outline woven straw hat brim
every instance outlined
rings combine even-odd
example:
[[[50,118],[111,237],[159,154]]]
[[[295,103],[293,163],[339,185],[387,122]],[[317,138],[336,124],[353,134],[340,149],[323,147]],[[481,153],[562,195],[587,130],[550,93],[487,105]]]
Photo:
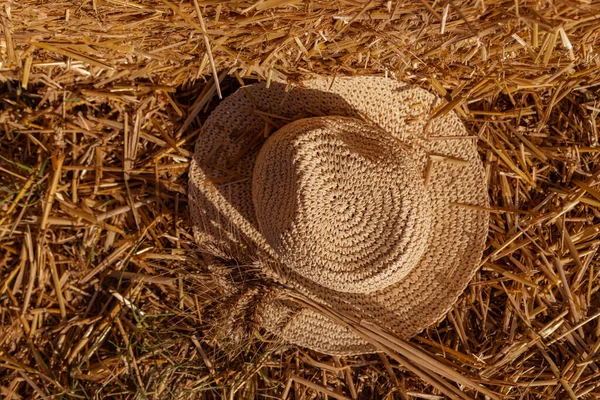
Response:
[[[284,265],[264,264],[265,271],[280,282],[296,289],[312,299],[394,332],[402,338],[409,338],[442,319],[464,290],[479,266],[488,230],[488,213],[462,204],[484,208],[489,205],[484,171],[475,143],[456,114],[452,112],[438,118],[430,119],[431,112],[439,102],[435,96],[421,89],[409,87],[390,79],[374,77],[354,77],[331,80],[321,78],[304,82],[302,88],[293,88],[287,93],[283,84],[258,84],[242,88],[222,102],[206,121],[190,168],[190,209],[197,241],[226,257],[235,257],[241,263],[250,264],[269,257],[268,247],[259,232],[252,200],[252,173],[258,152],[268,133],[294,120],[314,116],[348,116],[372,122],[418,152],[423,176],[426,180],[431,212],[431,224],[428,245],[416,267],[399,282],[380,291],[365,294],[343,293],[325,288],[299,275]],[[374,352],[373,347],[348,329],[309,309],[298,309],[297,305],[282,300],[263,305],[262,322],[264,327],[288,342],[329,354],[346,355]]]

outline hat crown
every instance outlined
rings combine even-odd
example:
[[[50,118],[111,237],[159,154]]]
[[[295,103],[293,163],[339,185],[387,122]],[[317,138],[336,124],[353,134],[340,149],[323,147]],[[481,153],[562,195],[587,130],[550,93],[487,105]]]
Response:
[[[430,216],[427,192],[414,154],[382,129],[354,118],[338,117],[319,117],[298,120],[283,127],[270,137],[260,151],[254,168],[252,184],[253,201],[260,231],[288,268],[318,284],[337,291],[351,293],[369,293],[384,289],[405,277],[419,262],[427,245],[430,226]]]

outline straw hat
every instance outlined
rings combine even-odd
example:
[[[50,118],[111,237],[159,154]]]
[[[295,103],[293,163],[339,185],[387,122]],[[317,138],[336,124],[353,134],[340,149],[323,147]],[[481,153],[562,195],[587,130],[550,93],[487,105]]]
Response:
[[[302,82],[301,86],[290,88],[281,83],[257,84],[241,88],[222,102],[205,122],[190,168],[190,211],[197,241],[212,252],[249,266],[257,265],[275,281],[329,307],[408,338],[442,319],[473,276],[480,262],[488,230],[488,198],[483,166],[473,138],[468,136],[465,127],[453,112],[431,119],[431,112],[441,100],[424,90],[376,76],[329,79],[320,78]],[[288,342],[329,354],[344,355],[372,352],[375,348],[347,328],[314,311],[277,296],[263,303],[259,309],[261,326]]]

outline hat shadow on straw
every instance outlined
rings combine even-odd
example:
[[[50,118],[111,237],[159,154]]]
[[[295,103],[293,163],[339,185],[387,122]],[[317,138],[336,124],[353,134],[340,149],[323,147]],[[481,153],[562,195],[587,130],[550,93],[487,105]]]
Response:
[[[479,263],[487,230],[487,213],[457,207],[448,215],[433,216],[432,229],[443,229],[456,235],[448,243],[436,242],[434,250],[424,254],[423,267],[432,269],[425,273],[421,270],[411,272],[401,281],[375,293],[348,293],[328,289],[301,275],[280,261],[261,233],[252,201],[252,175],[258,152],[270,135],[285,125],[300,119],[318,116],[339,116],[361,119],[388,131],[393,124],[399,133],[422,131],[425,124],[424,115],[428,115],[436,101],[435,97],[424,91],[398,85],[388,92],[399,99],[390,100],[394,106],[400,106],[410,100],[413,105],[393,112],[379,111],[391,106],[380,104],[383,98],[371,95],[378,88],[350,89],[343,95],[329,91],[325,83],[318,88],[294,88],[286,92],[286,85],[272,82],[269,89],[263,83],[241,88],[238,93],[229,97],[210,115],[198,140],[190,172],[190,207],[196,238],[202,250],[238,265],[256,266],[273,281],[273,293],[279,293],[282,288],[295,290],[312,299],[339,311],[390,330],[401,337],[408,338],[442,319],[475,272],[474,267],[460,268]],[[272,333],[285,337],[287,341],[309,347],[330,354],[353,354],[373,351],[372,346],[353,333],[314,311],[299,307],[292,300],[269,295],[257,309],[261,325]],[[447,198],[431,198],[433,208],[447,208],[447,202],[473,202],[487,206],[487,193],[471,180],[482,178],[483,170],[476,151],[464,152],[462,140],[429,140],[413,136],[409,141],[430,152],[468,158],[470,166],[445,165],[434,168],[430,179]],[[441,118],[429,128],[436,132],[445,126],[464,127],[453,113]],[[419,154],[424,175],[427,155],[421,148]],[[292,218],[296,210],[290,210],[286,218]],[[447,259],[447,264],[437,262],[436,258]],[[364,110],[378,110],[370,114]]]

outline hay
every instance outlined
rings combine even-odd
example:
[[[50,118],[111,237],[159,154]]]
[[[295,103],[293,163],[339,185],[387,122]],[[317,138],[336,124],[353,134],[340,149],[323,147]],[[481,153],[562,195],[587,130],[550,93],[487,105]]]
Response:
[[[232,397],[407,398],[478,397],[477,386],[492,396],[515,398],[598,398],[600,394],[600,256],[600,152],[598,127],[600,111],[600,3],[594,0],[520,1],[310,1],[288,0],[235,1],[81,0],[75,1],[5,0],[0,6],[0,391],[3,398],[211,398]],[[290,83],[315,72],[333,75],[384,74],[425,88],[445,98],[435,117],[455,109],[479,141],[491,189],[492,211],[491,233],[482,269],[446,320],[407,343],[396,342],[382,331],[335,315],[384,347],[385,355],[335,358],[287,347],[250,328],[239,341],[214,341],[209,336],[213,310],[242,303],[249,310],[261,277],[240,277],[227,268],[209,274],[209,262],[196,253],[187,217],[186,169],[203,120],[218,101],[240,85],[257,80],[288,79]]]

